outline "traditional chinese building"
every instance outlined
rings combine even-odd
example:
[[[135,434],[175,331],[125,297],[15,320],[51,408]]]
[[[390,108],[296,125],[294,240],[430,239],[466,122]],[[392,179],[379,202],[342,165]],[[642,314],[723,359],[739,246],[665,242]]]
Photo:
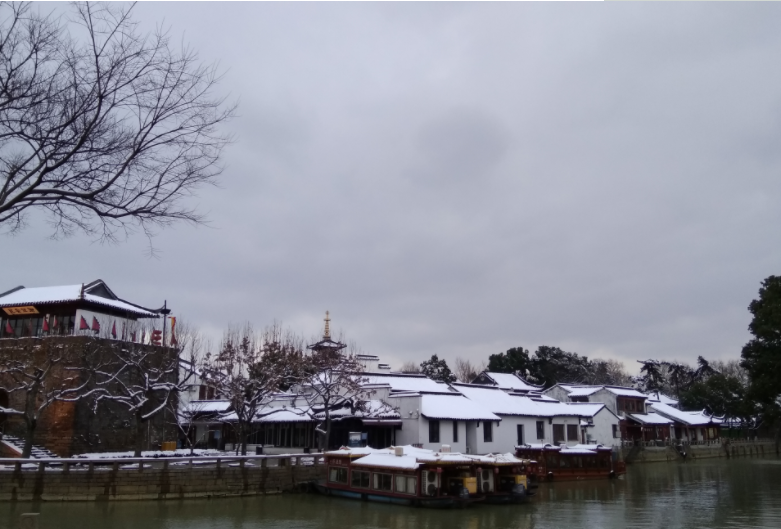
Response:
[[[101,279],[85,284],[28,288],[20,286],[0,294],[0,351],[6,360],[17,355],[21,358],[52,354],[58,351],[71,350],[76,358],[82,358],[85,362],[111,351],[116,351],[120,342],[136,342],[136,347],[147,348],[159,359],[176,358],[174,326],[175,318],[168,318],[169,311],[165,304],[161,309],[150,309],[120,298]],[[75,402],[57,401],[46,407],[37,420],[34,439],[35,444],[57,455],[66,456],[75,453],[127,450],[133,449],[133,434],[128,410],[109,401],[101,402],[96,414],[87,398]],[[24,411],[30,391],[16,389],[7,371],[0,365],[0,430],[7,446],[20,445],[25,434]],[[149,421],[145,449],[155,448],[166,436],[166,420],[161,415]],[[59,363],[51,366],[51,377],[63,377],[68,366]],[[38,359],[23,368],[29,371],[36,371]],[[69,377],[83,377],[82,372],[71,369]]]

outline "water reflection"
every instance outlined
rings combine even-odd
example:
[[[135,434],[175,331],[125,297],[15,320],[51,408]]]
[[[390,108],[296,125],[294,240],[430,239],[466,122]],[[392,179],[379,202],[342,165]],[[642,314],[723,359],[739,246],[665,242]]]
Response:
[[[41,512],[41,529],[198,529],[215,528],[238,529],[262,527],[272,529],[474,529],[642,528],[676,527],[729,528],[781,528],[781,459],[734,459],[671,464],[663,463],[632,466],[624,479],[562,483],[541,486],[538,494],[529,504],[517,506],[480,506],[462,510],[437,511],[358,502],[304,494],[237,499],[154,502],[8,504],[0,504],[0,527],[16,527],[21,512]]]

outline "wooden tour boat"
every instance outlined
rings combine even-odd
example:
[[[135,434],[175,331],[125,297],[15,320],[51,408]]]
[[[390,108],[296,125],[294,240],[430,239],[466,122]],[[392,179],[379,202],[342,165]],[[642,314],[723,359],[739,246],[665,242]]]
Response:
[[[314,483],[315,489],[324,494],[368,501],[439,508],[462,507],[476,502],[497,503],[521,502],[530,496],[525,471],[530,462],[520,460],[511,454],[480,456],[450,452],[446,445],[438,452],[410,446],[400,446],[387,449],[357,448],[344,448],[326,453],[327,480]]]
[[[565,445],[556,446],[549,444],[528,444],[516,446],[516,457],[535,460],[529,466],[526,473],[531,481],[557,481],[613,478],[618,477],[626,473],[626,466],[624,462],[615,460],[612,448],[597,444],[581,444],[569,447]]]

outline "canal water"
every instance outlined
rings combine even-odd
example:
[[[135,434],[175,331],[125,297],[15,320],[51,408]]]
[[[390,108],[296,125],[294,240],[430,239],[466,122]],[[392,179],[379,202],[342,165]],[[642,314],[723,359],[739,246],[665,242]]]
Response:
[[[519,529],[606,528],[781,528],[781,459],[717,459],[683,463],[653,463],[630,466],[624,479],[547,484],[540,486],[538,494],[528,504],[508,506],[474,506],[467,509],[442,511],[394,506],[323,497],[313,494],[290,494],[232,499],[95,503],[0,503],[0,528],[17,528],[20,512],[40,512],[40,529],[277,529],[484,529],[515,528]]]

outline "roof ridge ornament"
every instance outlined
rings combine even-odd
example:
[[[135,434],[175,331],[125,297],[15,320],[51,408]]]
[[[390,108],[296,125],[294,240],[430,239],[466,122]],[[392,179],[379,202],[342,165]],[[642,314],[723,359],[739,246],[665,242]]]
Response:
[[[326,313],[326,317],[324,319],[325,325],[324,330],[324,334],[323,336],[324,340],[328,340],[331,338],[330,331],[330,319],[329,312],[327,309]]]

